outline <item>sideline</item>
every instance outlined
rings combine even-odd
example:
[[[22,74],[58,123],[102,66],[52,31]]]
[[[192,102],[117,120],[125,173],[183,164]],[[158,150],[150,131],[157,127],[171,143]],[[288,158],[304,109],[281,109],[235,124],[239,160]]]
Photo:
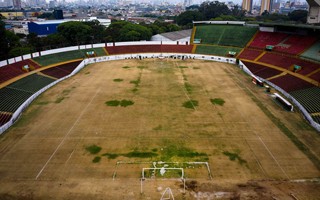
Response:
[[[82,111],[74,123],[64,137],[55,150],[44,165],[35,178],[35,180],[37,180],[44,170],[48,164],[51,160],[62,145],[66,139],[67,137],[71,132],[74,128],[77,123],[78,123],[80,119],[83,115],[89,106],[92,102],[95,97],[96,97],[100,90],[100,87],[96,92],[94,96],[91,99],[86,106]]]

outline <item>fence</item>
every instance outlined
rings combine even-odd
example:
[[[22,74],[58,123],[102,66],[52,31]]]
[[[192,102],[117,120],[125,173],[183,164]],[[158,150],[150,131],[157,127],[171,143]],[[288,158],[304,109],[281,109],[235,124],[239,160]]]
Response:
[[[319,124],[313,120],[311,116],[303,106],[293,97],[287,92],[278,86],[267,80],[256,76],[258,78],[262,81],[266,83],[281,93],[293,103],[301,112],[305,118],[316,130],[320,132],[320,124]],[[254,74],[240,61],[239,63],[240,68],[244,69],[242,70],[244,71],[251,76]]]
[[[0,67],[6,66],[8,64],[12,64],[23,60],[41,56],[47,55],[64,52],[73,51],[81,49],[101,48],[107,46],[113,46],[113,45],[117,46],[121,46],[142,45],[158,45],[162,44],[169,45],[177,45],[177,41],[138,41],[134,42],[125,42],[109,43],[89,44],[77,46],[66,47],[57,49],[53,49],[44,51],[36,52],[29,54],[24,55],[13,58],[12,58],[6,60],[0,61]],[[187,45],[187,42],[179,42],[179,45]]]

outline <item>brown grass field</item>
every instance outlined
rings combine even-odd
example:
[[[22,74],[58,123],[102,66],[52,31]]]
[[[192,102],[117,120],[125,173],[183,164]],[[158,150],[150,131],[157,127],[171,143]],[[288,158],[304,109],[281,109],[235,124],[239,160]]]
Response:
[[[306,123],[298,112],[286,112],[263,89],[251,84],[250,78],[234,65],[206,61],[186,60],[147,60],[124,60],[93,64],[88,66],[75,76],[58,84],[41,95],[23,114],[18,122],[8,131],[0,137],[0,199],[159,199],[166,187],[171,187],[175,199],[317,199],[320,195],[320,164],[320,135]],[[164,161],[167,167],[184,168],[187,192],[183,193],[183,182],[179,179],[181,172],[177,170],[168,170],[163,177],[158,172],[146,171],[146,180],[140,182],[142,168],[154,167],[153,162]],[[105,103],[109,101],[113,104],[121,103],[113,100],[125,100],[132,101],[133,105],[111,106]],[[186,164],[186,162],[207,162],[211,173],[211,178],[206,165]],[[213,104],[210,99],[224,100],[224,105]],[[187,108],[182,105],[189,100],[197,100],[198,106],[195,101]],[[157,163],[157,168],[165,165]]]

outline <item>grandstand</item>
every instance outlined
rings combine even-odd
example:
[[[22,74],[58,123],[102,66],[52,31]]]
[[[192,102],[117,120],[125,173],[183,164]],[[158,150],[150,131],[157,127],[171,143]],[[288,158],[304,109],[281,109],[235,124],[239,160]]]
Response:
[[[1,67],[0,68],[0,84],[17,76],[28,72],[29,71],[40,68],[40,66],[32,60],[30,59],[26,59],[28,60],[25,60],[17,62]],[[29,66],[29,70],[23,70],[23,68],[26,64],[27,65]]]
[[[0,89],[0,95],[1,99],[0,104],[0,126],[1,126],[8,122],[11,118],[13,113],[28,99],[34,94],[38,91],[51,83],[57,79],[64,77],[71,73],[80,63],[82,61],[74,61],[76,62],[71,62],[59,65],[55,67],[44,69],[38,73],[33,73],[10,84]]]
[[[258,61],[260,62],[270,64],[276,66],[292,71],[292,69],[291,69],[293,65],[297,65],[301,66],[301,70],[296,73],[298,73],[304,75],[306,75],[320,68],[320,64],[304,60],[300,59],[297,57],[291,57],[284,55],[272,53],[265,53]]]
[[[64,64],[58,65],[57,67],[53,67],[45,70],[42,70],[41,73],[42,73],[49,76],[53,77],[57,79],[64,77],[70,74],[81,62],[82,61],[74,61],[76,62],[72,62]]]
[[[320,112],[320,88],[318,87],[309,87],[309,88],[298,90],[292,91],[290,94],[302,104],[311,115],[315,114]],[[320,123],[319,119],[320,119],[318,114],[316,118],[318,123]],[[318,97],[319,98],[314,98],[314,97]]]
[[[253,41],[249,44],[249,47],[261,49],[265,49],[266,47],[266,45],[272,45],[274,46],[282,42],[287,36],[288,38],[288,34],[284,33],[283,33],[265,32],[259,31],[256,36],[255,36]]]
[[[209,54],[221,56],[228,56],[228,55],[230,51],[233,52],[239,53],[242,49],[237,47],[218,46],[216,45],[195,45],[197,46],[195,52],[195,53],[202,54]]]
[[[91,49],[84,49],[71,51],[58,53],[47,55],[36,57],[32,59],[41,65],[44,66],[45,66],[54,64],[67,61],[78,59],[82,59],[86,58],[86,52],[89,51],[94,51],[97,55],[98,56],[102,56],[106,55],[106,53],[103,48],[95,48]]]
[[[249,45],[249,47],[254,48],[262,49],[266,49],[266,46],[273,46],[272,51],[275,51],[284,53],[288,54],[297,55],[303,52],[317,41],[317,37],[311,35],[311,36],[300,35],[283,33],[281,32],[265,32],[259,31],[252,42]]]
[[[262,78],[267,79],[271,77],[277,76],[278,75],[282,73],[283,72],[260,64],[258,64],[253,62],[243,61],[243,62],[250,71],[254,74]]]
[[[320,62],[320,41],[318,41],[315,43],[309,48],[300,55],[303,58],[312,60]]]
[[[216,24],[212,25],[197,25],[196,28],[196,32],[193,38],[196,39],[201,39],[201,44],[208,44],[226,46],[241,47],[245,47],[246,45],[257,31],[257,27],[248,27],[241,25],[221,25]]]
[[[311,87],[315,86],[308,82],[298,78],[292,75],[288,74],[286,74],[286,75],[275,78],[270,80],[270,81],[284,90],[290,93],[291,92],[297,90],[305,89]]]
[[[258,55],[261,55],[263,51],[262,50],[250,49],[247,48],[243,50],[239,56],[238,54],[238,58],[241,59],[243,59],[254,60],[260,56]]]
[[[161,44],[163,45],[140,45],[120,46],[106,46],[105,48],[109,55],[121,54],[140,53],[160,52],[175,53],[191,53],[192,51],[193,45],[167,45]]]

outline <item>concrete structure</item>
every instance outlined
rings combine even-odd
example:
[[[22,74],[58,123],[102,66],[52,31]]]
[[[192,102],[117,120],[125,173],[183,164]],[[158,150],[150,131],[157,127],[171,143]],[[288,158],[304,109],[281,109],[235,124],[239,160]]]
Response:
[[[111,23],[111,19],[102,19],[95,17],[92,17],[88,18],[80,19],[79,21],[87,22],[88,21],[92,21],[96,20],[99,21],[100,24],[106,27],[108,27]]]
[[[29,22],[28,25],[29,33],[35,33],[39,36],[46,36],[50,34],[56,33],[57,31],[57,26],[62,23],[69,21],[73,21],[71,20],[49,20],[45,21],[41,21]]]
[[[309,11],[307,21],[307,23],[312,24],[320,24],[320,0],[307,0],[307,1],[309,5]]]
[[[172,32],[164,33],[155,35],[151,37],[151,41],[171,41],[184,42],[189,42],[190,40],[191,35],[192,31],[190,28],[189,30],[185,30]]]
[[[1,15],[7,19],[8,19],[23,18],[24,16],[23,12],[0,12]]]
[[[13,30],[15,34],[21,34],[28,35],[29,34],[28,27],[24,27],[18,28],[14,27]]]
[[[271,11],[272,1],[273,0],[261,0],[261,4],[260,13],[261,14],[265,11],[271,12],[269,11]]]
[[[20,10],[21,8],[21,0],[13,0],[13,7],[16,9]]]
[[[247,12],[251,13],[252,9],[253,0],[243,0],[242,3],[242,9],[247,11]]]

